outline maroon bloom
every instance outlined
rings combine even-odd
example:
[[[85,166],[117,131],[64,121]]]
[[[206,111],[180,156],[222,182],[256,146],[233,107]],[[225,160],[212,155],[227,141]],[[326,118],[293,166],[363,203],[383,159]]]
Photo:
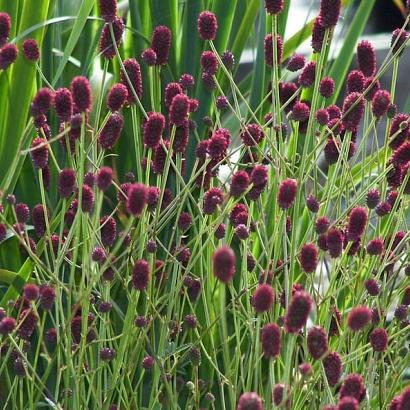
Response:
[[[29,215],[30,211],[28,206],[24,203],[17,203],[15,206],[15,210],[17,222],[23,224],[27,222],[29,218]]]
[[[366,201],[366,205],[367,205],[369,209],[373,209],[379,204],[380,200],[380,193],[378,189],[370,189],[367,194]]]
[[[323,217],[318,217],[315,223],[315,229],[317,234],[325,234],[328,229],[330,225],[330,221],[329,220],[326,216],[321,216]]]
[[[335,89],[335,83],[332,77],[324,77],[320,82],[319,87],[319,91],[322,96],[326,98],[330,98],[333,94]]]
[[[61,171],[59,175],[58,184],[58,189],[59,193],[62,198],[68,198],[75,191],[76,187],[76,175],[74,170],[70,168],[66,168]]]
[[[53,307],[56,297],[56,293],[54,288],[48,285],[45,285],[40,288],[40,303],[41,307],[45,310],[49,310]]]
[[[347,323],[350,329],[354,331],[358,331],[363,329],[366,325],[370,323],[372,316],[371,309],[365,306],[358,306],[353,308],[349,314],[347,319]]]
[[[96,180],[98,188],[104,192],[108,190],[112,183],[113,173],[113,172],[112,168],[105,166],[98,171]]]
[[[297,102],[293,105],[292,112],[292,118],[294,121],[301,122],[307,121],[309,118],[310,113],[310,109],[308,105],[305,103],[301,102]]]
[[[369,337],[370,343],[372,347],[375,352],[383,352],[387,349],[388,343],[388,334],[386,330],[382,328],[376,328],[371,332]]]
[[[94,206],[94,194],[92,189],[89,185],[85,184],[83,184],[82,189],[82,194],[81,207],[83,212],[90,213],[92,210]]]
[[[325,109],[320,109],[316,111],[315,116],[316,119],[319,124],[320,125],[324,126],[328,124],[329,122],[329,115],[327,110]]]
[[[408,33],[404,30],[400,28],[398,28],[393,31],[392,35],[391,44],[393,54],[399,53],[397,55],[401,55],[404,50],[405,49],[401,49],[401,48],[405,42],[406,42],[408,37]]]
[[[151,46],[152,50],[156,53],[156,65],[165,65],[168,61],[169,53],[171,45],[172,37],[172,33],[170,29],[166,26],[162,25],[163,26],[158,26],[154,29],[152,37]]]
[[[278,192],[277,196],[277,200],[280,208],[287,209],[291,207],[296,197],[297,189],[297,181],[294,179],[286,179],[280,183]]]
[[[357,50],[357,59],[359,68],[363,73],[367,77],[371,77],[375,75],[376,71],[376,59],[375,50],[373,46],[370,42],[366,40],[362,40],[362,41],[358,43]]]
[[[273,289],[270,285],[266,284],[260,284],[256,289],[252,297],[251,303],[257,313],[261,313],[266,312],[270,310],[273,304],[274,300],[274,293]]]
[[[357,400],[353,397],[349,396],[344,396],[346,397],[341,398],[337,406],[337,410],[359,410],[359,404]]]
[[[101,147],[105,149],[112,149],[118,140],[121,134],[124,122],[122,115],[116,112],[110,115],[106,123],[101,131],[99,136],[98,141]]]
[[[281,331],[278,325],[272,323],[264,325],[261,331],[261,339],[262,349],[264,356],[268,358],[272,358],[276,357],[280,354],[281,344]]]
[[[344,101],[343,106],[343,113],[342,124],[348,131],[355,132],[358,127],[364,112],[365,102],[360,93],[355,92],[347,95]]]
[[[391,102],[391,98],[389,92],[385,90],[378,90],[375,94],[372,100],[372,111],[376,118],[380,119],[380,118],[386,114]]]
[[[343,248],[343,241],[344,239],[343,234],[340,230],[336,228],[331,228],[327,233],[326,237],[326,241],[330,256],[333,258],[339,257],[341,255]]]
[[[251,123],[246,126],[245,129],[241,132],[240,137],[241,138],[243,143],[247,146],[253,146],[259,143],[264,137],[263,129],[257,124],[255,124]]]
[[[337,384],[340,379],[342,372],[342,362],[340,356],[337,352],[332,352],[325,357],[323,361],[323,365],[324,367],[325,373],[329,386],[333,387]]]
[[[201,39],[206,40],[214,40],[217,32],[218,26],[217,20],[215,14],[209,11],[202,11],[199,16],[197,23],[198,31]]]
[[[274,59],[273,52],[274,52],[273,47],[273,36],[271,33],[267,35],[266,36],[264,40],[265,61],[268,66],[271,67],[273,66],[273,57]],[[276,59],[275,64],[281,64],[282,57],[283,51],[283,41],[280,35],[276,35],[275,37],[276,53]]]
[[[150,275],[150,270],[148,262],[145,260],[141,259],[136,261],[133,268],[132,277],[132,284],[134,288],[140,291],[141,291],[145,290],[148,284]]]
[[[34,39],[26,39],[23,43],[22,48],[23,46],[23,52],[26,59],[30,61],[36,61],[40,58],[40,53],[38,45],[36,40]]]
[[[112,23],[106,23],[103,28],[101,33],[99,47],[101,53],[105,58],[110,59],[114,58],[116,55],[116,48],[118,49],[121,43],[123,34],[125,27],[123,22],[121,18],[116,17]],[[111,34],[110,25],[112,26],[113,35]],[[115,45],[113,44],[115,40]]]
[[[321,51],[323,44],[326,29],[323,25],[320,16],[315,19],[312,29],[312,35],[311,44],[313,51],[317,53]]]
[[[169,83],[165,88],[164,99],[166,107],[169,109],[171,105],[172,101],[175,96],[179,94],[183,94],[183,90],[180,84],[178,83]]]
[[[12,317],[4,317],[0,322],[0,334],[5,335],[7,335],[13,332],[16,326],[16,320]]]
[[[150,148],[155,148],[159,145],[161,138],[163,132],[165,127],[165,117],[160,113],[156,113],[154,112],[149,114],[148,118],[144,124],[143,131],[143,140],[145,145]]]
[[[30,109],[32,116],[37,117],[47,114],[50,108],[53,103],[54,94],[49,88],[45,87],[38,90],[32,102]]]
[[[193,88],[195,84],[195,80],[193,76],[187,73],[183,73],[180,78],[179,83],[184,90]]]
[[[313,272],[316,270],[318,262],[318,251],[316,247],[313,243],[308,243],[304,245],[303,244],[300,255],[300,263],[304,272],[309,273]]]
[[[99,4],[101,16],[106,22],[111,22],[116,18],[117,8],[117,0],[99,0]]]
[[[56,90],[54,97],[54,105],[56,112],[57,116],[61,122],[70,122],[73,112],[73,102],[72,95],[69,89],[65,88],[60,88]]]
[[[46,218],[47,212],[44,208],[42,204],[37,204],[32,210],[32,219],[36,235],[40,237],[44,236],[46,229]]]
[[[285,318],[285,328],[288,333],[297,333],[305,326],[310,312],[312,308],[313,303],[312,299],[309,294],[302,290],[294,293],[290,302]]]
[[[364,397],[366,390],[364,385],[362,376],[358,374],[353,373],[348,375],[344,380],[340,390],[340,398],[347,397],[352,397],[356,399],[359,403]]]
[[[123,63],[124,69],[120,72],[121,83],[127,87],[128,93],[128,98],[127,100],[128,104],[136,103],[137,98],[135,97],[141,98],[143,93],[142,78],[140,64],[133,58],[124,61]]]
[[[330,28],[335,27],[337,23],[339,18],[341,5],[341,0],[321,0],[320,5],[320,10],[319,15],[322,21],[323,26],[326,28]]]
[[[367,223],[368,217],[368,212],[366,208],[357,206],[351,210],[348,223],[347,233],[347,237],[349,241],[355,241],[361,238],[364,232]]]
[[[0,48],[0,70],[5,70],[9,68],[14,62],[16,59],[18,54],[18,50],[16,45],[12,44],[7,44]]]
[[[86,112],[90,110],[92,103],[91,88],[88,79],[82,76],[77,76],[72,80],[71,85],[71,91],[74,103],[77,109],[81,112]]]
[[[107,98],[107,105],[109,109],[113,112],[120,110],[124,105],[126,102],[128,98],[128,91],[127,87],[123,84],[119,83],[114,85],[113,86],[110,91]]]
[[[153,66],[157,64],[157,55],[155,51],[151,48],[146,48],[141,54],[141,58],[144,63],[149,66]]]
[[[382,239],[380,238],[376,238],[368,242],[367,248],[366,248],[369,255],[381,255],[384,251],[384,244]]]
[[[201,56],[200,62],[203,70],[207,72],[212,75],[213,75],[217,72],[218,68],[218,61],[216,55],[211,51],[204,51]]]
[[[204,213],[209,215],[213,213],[214,213],[217,208],[217,206],[222,204],[224,197],[223,191],[219,188],[215,187],[216,188],[212,188],[204,194],[203,205],[203,211]]]
[[[170,108],[169,119],[171,124],[178,126],[182,126],[187,117],[189,112],[189,98],[184,94],[177,94],[172,100]]]
[[[392,162],[395,164],[402,165],[406,165],[409,161],[410,163],[410,141],[407,141],[400,145],[394,152],[392,156]]]
[[[284,0],[265,0],[265,8],[267,13],[272,15],[274,14],[278,14],[282,12],[284,5]]]
[[[127,195],[128,196],[126,205],[127,207],[127,211],[134,216],[137,217],[141,214],[144,208],[147,201],[147,191],[146,186],[140,183],[132,184],[128,190]]]
[[[315,81],[316,71],[316,63],[315,61],[311,61],[306,64],[301,73],[299,77],[299,82],[300,86],[304,88],[308,88],[312,86],[313,85]]]
[[[314,359],[318,359],[322,358],[324,354],[328,352],[328,342],[326,332],[321,326],[316,326],[309,330],[307,337],[307,344],[309,352]]]
[[[356,70],[352,70],[349,74],[347,78],[347,93],[357,92],[361,93],[364,91],[365,77],[362,71]]]
[[[34,332],[38,318],[37,314],[33,310],[29,309],[25,309],[20,313],[18,328],[17,332],[20,338],[26,340],[30,339],[30,338]]]
[[[245,392],[247,393],[243,393],[240,397],[237,405],[236,410],[264,410],[263,404],[262,400],[257,393],[253,392]]]
[[[287,64],[287,69],[292,72],[295,72],[301,70],[304,66],[306,61],[304,56],[301,54],[294,54],[289,60]]]
[[[39,287],[35,284],[26,284],[23,289],[24,295],[25,298],[30,301],[35,301],[38,299],[40,292]]]
[[[236,259],[235,254],[231,248],[227,246],[222,246],[215,251],[213,255],[213,272],[216,278],[225,284],[231,281],[235,273],[236,269]]]
[[[241,170],[239,171],[238,171],[232,176],[230,188],[230,195],[234,197],[239,197],[246,191],[248,187],[250,182],[250,178],[247,172],[242,170]]]
[[[100,226],[101,240],[102,244],[106,247],[113,246],[115,240],[117,235],[117,226],[116,222],[114,218],[107,215],[104,215],[100,220]]]
[[[0,49],[7,41],[10,33],[11,27],[11,19],[8,13],[0,12]]]

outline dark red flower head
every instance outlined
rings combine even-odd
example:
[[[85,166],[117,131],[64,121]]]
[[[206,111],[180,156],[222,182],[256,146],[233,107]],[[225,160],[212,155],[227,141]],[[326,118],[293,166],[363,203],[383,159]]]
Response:
[[[281,331],[278,325],[272,323],[264,325],[261,331],[261,338],[262,350],[265,357],[270,358],[274,358],[280,354],[281,344]]]
[[[200,35],[201,39],[206,40],[214,40],[217,32],[218,26],[217,20],[215,14],[209,11],[202,11],[199,16],[197,23],[199,35]]]
[[[391,44],[393,54],[396,54],[399,50],[401,51],[397,54],[400,55],[403,53],[404,49],[400,50],[402,46],[406,41],[408,37],[408,33],[404,30],[400,28],[398,28],[393,31],[392,35]]]
[[[117,0],[99,0],[99,4],[101,16],[106,22],[111,22],[116,18],[117,10]]]
[[[222,246],[215,251],[213,255],[213,272],[215,276],[219,280],[224,283],[229,283],[232,279],[236,271],[236,259],[234,251],[230,247],[226,246]]]
[[[201,56],[200,62],[203,70],[207,72],[212,75],[216,74],[216,73],[218,69],[218,61],[215,54],[211,51],[204,51]]]
[[[153,112],[148,114],[148,118],[145,122],[143,128],[143,140],[145,145],[150,148],[155,148],[159,145],[161,138],[163,132],[165,127],[165,117],[160,113]]]
[[[320,10],[319,15],[322,21],[323,26],[326,28],[330,28],[335,27],[337,23],[339,18],[341,5],[341,0],[321,0],[320,5]]]
[[[31,115],[36,117],[47,114],[53,102],[54,94],[49,88],[45,87],[38,90],[32,102],[31,107]]]
[[[130,58],[123,62],[124,68],[120,73],[121,83],[127,87],[128,93],[128,104],[136,103],[136,97],[141,98],[143,93],[142,77],[140,65],[134,58]]]
[[[368,242],[367,248],[367,252],[370,254],[368,255],[381,255],[384,251],[384,247],[383,240],[380,238],[376,238]]]
[[[367,223],[368,217],[368,212],[366,208],[357,206],[351,210],[348,223],[347,233],[347,237],[349,241],[355,241],[359,239],[363,234]]]
[[[17,222],[23,224],[27,222],[29,218],[29,215],[30,211],[28,206],[24,203],[17,203],[15,206],[15,210]]]
[[[304,66],[306,61],[304,56],[301,54],[294,54],[289,60],[287,64],[287,69],[292,72],[295,72],[301,70]]]
[[[13,64],[16,59],[18,54],[18,50],[16,45],[14,44],[7,44],[0,48],[0,70],[5,70],[9,68],[11,64]]]
[[[60,88],[56,90],[54,97],[54,104],[57,116],[61,122],[70,122],[73,112],[73,102],[72,95],[70,90],[66,88]]]
[[[36,61],[40,58],[40,53],[38,45],[36,40],[34,39],[26,39],[23,43],[22,48],[23,46],[23,52],[26,59],[30,61]]]
[[[385,90],[378,90],[375,94],[372,100],[372,111],[376,118],[380,119],[380,118],[386,114],[390,105],[391,101],[391,97],[389,92]]]
[[[328,229],[330,224],[329,219],[325,216],[320,216],[322,217],[318,217],[315,223],[315,229],[317,234],[325,234]]]
[[[340,356],[337,352],[332,352],[325,357],[323,361],[323,365],[325,373],[329,386],[333,387],[337,384],[340,379],[342,372],[343,367],[342,366],[342,362]]]
[[[47,141],[46,139],[37,137],[32,141],[31,148],[32,149],[31,154],[32,161],[35,168],[42,169],[46,168],[46,167],[48,163],[48,148]]]
[[[300,86],[304,88],[308,88],[312,86],[313,85],[315,81],[316,71],[316,63],[315,61],[311,61],[306,64],[301,73],[299,77],[299,82]]]
[[[261,313],[269,311],[272,307],[274,300],[275,295],[273,289],[270,285],[266,284],[260,284],[256,289],[252,297],[251,303],[257,313]]]
[[[274,53],[273,44],[273,35],[271,34],[267,34],[264,40],[265,61],[268,66],[271,67],[273,66],[273,57],[274,59],[273,51]],[[276,35],[275,37],[276,51],[276,59],[275,64],[281,64],[282,57],[283,51],[283,41],[280,35]]]
[[[90,84],[87,78],[82,76],[77,76],[72,80],[71,85],[71,91],[74,103],[77,109],[81,112],[88,112],[91,108],[92,102],[91,89]]]
[[[114,218],[107,215],[104,215],[100,220],[100,226],[101,240],[102,244],[106,247],[111,246],[113,245],[117,235],[117,226],[116,222]]]
[[[313,305],[313,301],[309,294],[304,291],[296,291],[293,295],[290,303],[287,310],[285,318],[285,328],[288,333],[298,333],[306,324],[308,317]]]
[[[172,33],[170,29],[166,26],[162,25],[163,26],[158,26],[154,29],[152,37],[151,46],[152,50],[156,53],[156,65],[165,65],[168,61],[169,53],[171,45],[172,37]]]
[[[365,306],[359,306],[354,308],[353,308],[349,314],[347,319],[347,323],[350,329],[354,331],[358,331],[364,328],[371,321],[372,317],[371,309]]]
[[[141,291],[145,290],[148,284],[150,276],[150,270],[148,262],[146,260],[140,259],[141,260],[137,260],[134,264],[132,275],[132,284],[134,288]]]
[[[238,170],[240,171],[235,172],[233,176],[232,176],[230,188],[230,195],[234,197],[240,197],[247,189],[249,185],[250,181],[250,180],[249,176],[247,172],[242,170]]]
[[[9,15],[9,14],[2,12],[0,14],[0,49],[7,41],[10,33],[11,27],[11,19]]]
[[[107,149],[112,149],[120,137],[123,126],[123,118],[121,114],[115,112],[110,115],[106,123],[101,131],[99,136],[98,141],[102,148]]]
[[[313,358],[317,360],[322,358],[328,350],[328,341],[326,333],[323,328],[319,326],[315,326],[309,330],[307,337],[307,344],[309,352]]]
[[[313,51],[317,53],[321,51],[323,44],[326,29],[323,25],[320,16],[315,19],[312,29],[312,35],[311,44]]]
[[[45,285],[40,288],[40,303],[41,307],[45,310],[50,310],[53,306],[56,298],[56,294],[55,290],[52,286],[46,285]]]
[[[127,87],[123,84],[119,83],[114,85],[113,86],[108,94],[107,101],[107,105],[110,110],[110,111],[114,112],[119,110],[123,107],[126,102],[128,98],[128,91]]]
[[[388,334],[386,330],[382,328],[376,328],[371,332],[369,337],[370,343],[372,347],[375,352],[383,352],[387,349],[388,343]]]
[[[46,220],[47,212],[44,208],[42,204],[37,204],[32,210],[32,219],[34,227],[35,232],[38,237],[40,237],[44,236],[46,229]]]
[[[315,116],[316,119],[319,125],[325,126],[326,125],[329,123],[329,115],[327,110],[325,109],[320,109],[316,111]]]
[[[152,66],[156,65],[157,61],[157,55],[155,51],[151,48],[146,48],[141,54],[141,58],[144,63],[148,66]]]
[[[304,245],[303,244],[300,255],[300,263],[304,272],[309,273],[313,272],[316,270],[318,262],[318,251],[316,247],[313,243],[308,243]]]
[[[250,146],[252,146],[259,143],[264,137],[263,129],[257,124],[248,124],[242,132],[241,131],[240,137],[245,145]]]
[[[236,410],[264,410],[263,404],[262,400],[257,393],[253,392],[245,392],[247,393],[243,393],[240,397],[237,405]]]
[[[172,100],[169,116],[170,123],[179,126],[183,125],[183,124],[186,119],[188,115],[190,106],[189,99],[185,94],[177,94]]]
[[[68,168],[61,170],[59,174],[58,185],[58,189],[59,193],[62,198],[68,198],[75,191],[76,187],[76,174],[74,170],[70,168]]]
[[[297,189],[297,181],[294,179],[286,179],[280,183],[278,192],[277,196],[277,200],[280,208],[287,209],[291,207],[296,197]]]
[[[92,189],[89,185],[85,184],[83,184],[82,189],[82,196],[81,207],[83,212],[90,213],[92,210],[94,206],[94,194]]]
[[[343,234],[339,229],[335,228],[331,228],[327,233],[326,238],[326,242],[329,252],[330,256],[333,258],[339,257],[341,255],[343,248],[343,244],[344,238]]]
[[[292,112],[292,119],[295,121],[300,122],[304,122],[308,120],[310,114],[310,110],[309,106],[305,103],[298,101],[293,105]]]
[[[124,31],[125,27],[122,19],[117,17],[110,23],[106,23],[103,28],[101,33],[99,47],[101,53],[105,58],[110,59],[114,58],[116,55],[116,48],[118,49],[120,45]],[[113,35],[111,34],[110,25],[112,26]],[[113,44],[115,40],[115,45]]]
[[[108,190],[112,183],[113,173],[113,169],[107,166],[102,166],[104,167],[101,167],[97,174],[96,180],[98,188],[103,191],[104,191]]]
[[[169,83],[165,88],[164,98],[165,104],[165,106],[169,109],[173,100],[174,97],[178,94],[183,94],[183,90],[180,84],[178,83]]]
[[[366,77],[371,77],[375,75],[376,71],[376,59],[375,50],[373,46],[368,40],[363,40],[358,43],[357,50],[357,59],[359,68],[363,73]]]
[[[335,83],[332,77],[325,77],[320,81],[319,90],[320,94],[324,97],[327,98],[331,97],[333,95],[335,88]]]
[[[347,81],[347,93],[357,92],[360,93],[364,92],[365,77],[362,71],[358,70],[353,70],[348,74]]]
[[[222,53],[221,58],[222,62],[226,68],[228,70],[232,70],[235,64],[235,59],[233,54],[230,50],[226,50],[226,51]]]
[[[346,397],[341,398],[337,406],[337,410],[359,410],[359,404],[357,400],[353,397],[349,396],[344,396]]]
[[[367,194],[366,199],[366,205],[367,205],[369,209],[373,209],[379,204],[380,200],[380,194],[379,190],[375,188],[376,189],[370,189]]]
[[[277,14],[281,13],[284,7],[284,0],[265,0],[265,8],[267,13],[272,15],[273,14]]]
[[[255,166],[252,170],[250,175],[251,181],[255,187],[257,187],[261,189],[265,188],[268,182],[268,167],[264,165],[255,165]]]
[[[216,188],[212,188],[206,192],[205,191],[203,202],[203,212],[210,215],[210,214],[214,213],[217,208],[217,206],[222,204],[224,197],[223,191],[219,188],[215,187]]]
[[[141,214],[144,208],[147,201],[147,189],[144,184],[139,183],[135,183],[130,186],[128,190],[127,195],[128,196],[126,205],[127,207],[127,211],[131,214],[137,217]]]
[[[360,93],[354,92],[349,94],[348,94],[344,101],[343,106],[343,113],[342,124],[348,131],[355,132],[358,127],[363,115],[365,106],[365,102]]]
[[[0,334],[5,335],[7,335],[13,332],[17,324],[15,319],[12,317],[4,317],[0,322]]]
[[[347,397],[351,397],[355,398],[359,403],[363,399],[366,392],[365,386],[364,385],[362,376],[358,374],[353,373],[348,375],[344,380],[340,390],[340,398]]]
[[[193,76],[187,73],[183,73],[180,78],[179,83],[183,89],[189,89],[193,88],[195,84],[195,80]]]

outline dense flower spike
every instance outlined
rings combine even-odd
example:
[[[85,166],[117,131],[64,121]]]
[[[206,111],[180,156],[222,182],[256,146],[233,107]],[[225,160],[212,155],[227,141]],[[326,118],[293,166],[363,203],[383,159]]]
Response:
[[[0,334],[5,335],[7,335],[13,332],[16,327],[17,324],[15,319],[12,317],[4,317],[0,322]]]
[[[34,39],[26,39],[23,43],[22,47],[25,58],[30,61],[37,61],[40,57],[40,51],[36,40]]]
[[[363,329],[366,325],[370,323],[371,319],[371,311],[368,307],[364,306],[359,306],[354,308],[353,308],[349,314],[347,319],[347,323],[350,329],[354,331],[358,331]]]
[[[307,63],[303,69],[299,77],[299,82],[300,86],[304,88],[308,88],[312,86],[313,85],[315,81],[316,71],[316,62],[314,61],[310,61],[312,62]]]
[[[209,11],[202,11],[199,16],[197,23],[199,35],[204,40],[214,40],[217,32],[218,26],[217,20],[215,14]]]
[[[107,59],[111,59],[115,57],[117,53],[116,48],[118,49],[122,40],[123,33],[125,28],[122,19],[116,18],[112,23],[106,23],[103,28],[100,38],[100,43],[99,45],[101,54]],[[111,33],[110,26],[112,27],[113,35]]]
[[[247,189],[249,185],[250,181],[249,174],[245,171],[240,171],[242,170],[238,171],[232,176],[230,188],[230,195],[234,197],[240,197]]]
[[[323,26],[322,21],[320,17],[317,17],[314,22],[312,30],[312,36],[311,43],[313,51],[317,53],[321,51],[323,44],[326,28]]]
[[[94,204],[94,194],[92,189],[89,185],[85,184],[83,184],[82,188],[82,192],[81,207],[83,211],[84,212],[89,213],[93,210]]]
[[[155,148],[159,145],[161,138],[163,132],[165,128],[165,117],[160,113],[156,113],[152,112],[154,113],[149,113],[148,118],[145,122],[143,128],[143,140],[145,145],[150,148]]]
[[[46,87],[39,89],[34,98],[30,108],[32,116],[37,117],[47,114],[50,108],[53,103],[54,94],[49,88]]]
[[[248,146],[252,146],[258,144],[264,137],[263,129],[257,124],[252,123],[247,125],[243,131],[241,132],[240,137],[241,138],[243,143]]]
[[[360,122],[364,112],[365,104],[364,100],[361,94],[355,92],[347,95],[344,101],[343,106],[343,114],[342,123],[345,128],[349,131],[354,132],[356,131]]]
[[[301,70],[304,66],[306,61],[304,56],[301,54],[294,54],[289,60],[287,63],[287,69],[292,72],[295,72]]]
[[[100,134],[98,138],[98,141],[102,148],[107,149],[112,149],[118,140],[121,134],[123,126],[124,121],[122,115],[118,113],[112,113],[109,117]]]
[[[57,295],[55,290],[52,286],[46,285],[45,285],[40,288],[40,303],[41,307],[45,310],[51,310],[53,306]]]
[[[285,328],[288,333],[298,333],[306,324],[309,315],[312,308],[313,303],[312,299],[309,294],[303,291],[299,291],[294,293],[290,302],[285,318]]]
[[[366,390],[364,385],[362,376],[358,374],[353,373],[348,375],[344,380],[340,390],[340,398],[347,397],[352,397],[359,401],[363,399]]]
[[[117,10],[117,0],[99,0],[99,4],[101,16],[106,22],[111,22],[116,18]]]
[[[46,216],[47,212],[44,208],[42,204],[37,204],[32,210],[32,219],[36,235],[40,237],[44,236],[46,229]]]
[[[70,90],[66,88],[60,88],[55,91],[54,97],[54,104],[57,116],[61,122],[69,122],[72,116],[73,112],[73,102],[72,95]]]
[[[323,25],[326,28],[331,28],[337,25],[339,17],[341,5],[341,0],[321,0],[320,5],[320,10],[319,14]]]
[[[369,209],[373,209],[379,204],[381,196],[380,197],[380,193],[378,189],[370,189],[367,194],[366,199],[366,204]]]
[[[362,207],[354,207],[350,213],[349,218],[347,232],[347,236],[348,240],[353,241],[360,239],[364,232],[367,223],[368,217],[368,212],[366,208]]]
[[[257,393],[253,392],[245,392],[247,393],[243,393],[240,397],[237,405],[236,410],[264,410],[263,404],[262,400]]]
[[[204,51],[201,56],[200,62],[203,70],[207,72],[212,75],[213,75],[217,72],[218,68],[218,61],[215,54],[211,51]]]
[[[281,331],[278,325],[273,323],[269,323],[264,326],[261,330],[261,340],[262,350],[266,358],[272,358],[276,357],[280,354],[281,344]]]
[[[392,156],[392,162],[395,164],[401,165],[405,165],[410,162],[410,141],[407,141],[399,146],[394,152]]]
[[[116,222],[114,218],[107,215],[102,217],[100,221],[101,233],[101,241],[104,246],[107,247],[113,246],[115,240],[117,235],[117,226]]]
[[[141,54],[141,60],[148,66],[152,66],[156,65],[157,61],[157,55],[155,51],[151,48],[146,48]]]
[[[77,109],[81,112],[88,112],[91,108],[92,102],[91,89],[90,84],[87,78],[82,76],[77,76],[72,80],[71,85],[71,91],[74,103]]]
[[[327,354],[328,347],[328,343],[327,336],[325,331],[322,327],[316,326],[309,330],[307,337],[307,344],[309,352],[314,359],[319,359],[323,357],[326,352]]]
[[[140,259],[141,260],[137,260],[134,264],[132,275],[132,284],[134,288],[140,291],[141,291],[145,290],[148,284],[150,276],[150,271],[149,264],[146,260]]]
[[[107,101],[107,105],[109,109],[113,112],[120,110],[124,105],[126,102],[128,98],[128,90],[126,86],[124,84],[118,83],[113,86],[108,94]]]
[[[274,14],[278,14],[282,12],[284,5],[284,0],[265,0],[265,8],[267,13],[272,15]]]
[[[113,172],[112,168],[104,166],[104,167],[100,168],[100,169],[97,174],[96,181],[98,188],[103,191],[107,191],[110,187],[112,183],[113,176]]]
[[[301,102],[297,102],[293,105],[292,112],[292,119],[298,122],[303,122],[308,120],[309,118],[310,110],[309,106],[305,103]]]
[[[360,93],[364,91],[365,77],[362,71],[356,70],[352,70],[349,74],[347,78],[347,93],[358,92]]]
[[[375,352],[383,352],[387,349],[388,343],[388,334],[386,330],[381,328],[376,328],[371,332],[369,337],[371,346]]]
[[[322,96],[326,98],[330,98],[333,94],[335,89],[335,83],[332,77],[323,77],[320,82],[319,87],[319,91]]]
[[[37,137],[32,141],[31,148],[31,156],[33,163],[34,167],[39,169],[43,169],[47,166],[48,162],[48,156],[49,158],[47,139]]]
[[[127,87],[128,93],[128,98],[127,100],[128,104],[132,104],[136,102],[136,96],[141,100],[143,92],[142,77],[140,65],[134,58],[130,58],[123,62],[124,69],[121,70],[120,75],[121,79],[121,83]]]
[[[222,246],[215,251],[213,255],[213,272],[215,276],[219,280],[224,283],[228,283],[232,280],[234,275],[236,271],[236,259],[235,254],[231,248],[227,246]]]
[[[378,90],[375,94],[372,100],[372,111],[376,118],[380,119],[380,118],[386,114],[389,107],[391,103],[391,99],[390,94],[388,91],[384,90]]]
[[[282,181],[279,187],[277,196],[277,200],[279,205],[281,209],[286,209],[290,208],[293,204],[296,197],[297,189],[297,181],[293,179],[287,179]]]
[[[375,238],[369,242],[366,249],[370,256],[371,255],[381,255],[384,251],[384,247],[383,240],[380,238]]]
[[[402,47],[403,45],[406,41],[408,37],[408,33],[404,30],[400,28],[398,28],[393,31],[392,35],[391,44],[393,54],[396,54],[401,55],[404,50]]]
[[[337,409],[338,410],[359,410],[359,404],[357,400],[353,397],[347,396],[342,398],[341,398],[338,404]]]
[[[223,191],[219,188],[212,188],[204,194],[203,205],[203,212],[210,215],[210,214],[214,213],[218,206],[222,204],[224,197]]]
[[[15,206],[15,210],[17,222],[19,223],[23,223],[23,224],[27,222],[29,218],[29,215],[30,211],[28,206],[24,203],[17,203]]]
[[[59,175],[58,184],[58,189],[59,193],[62,198],[68,198],[75,191],[76,187],[76,175],[74,170],[70,168],[66,168],[61,171]]]
[[[300,263],[304,272],[309,273],[314,272],[316,269],[318,262],[318,251],[316,247],[313,243],[308,243],[304,245],[303,244],[300,255]]]
[[[362,40],[357,46],[357,59],[359,68],[363,73],[367,77],[371,77],[375,75],[376,71],[376,56],[375,51],[373,46],[370,42],[366,40]]]
[[[0,49],[7,41],[10,33],[11,27],[11,20],[9,14],[2,12],[0,12]]]
[[[341,376],[343,367],[342,366],[342,362],[340,356],[337,352],[333,352],[324,357],[323,364],[326,376],[328,382],[331,387],[335,386],[339,381]]]
[[[270,310],[273,304],[274,300],[274,293],[273,289],[270,285],[266,284],[262,284],[257,287],[252,297],[252,302],[251,300],[252,305],[257,313],[261,313],[266,312]]]
[[[7,44],[0,48],[0,70],[6,70],[13,64],[17,57],[18,53],[18,49],[16,45],[12,44]]]
[[[267,34],[264,40],[265,60],[265,61],[268,66],[271,67],[273,66],[274,51],[273,46],[273,35],[271,34]],[[277,35],[275,36],[276,54],[276,64],[281,64],[282,57],[283,51],[283,41],[281,37],[282,36]]]
[[[182,126],[187,117],[189,110],[189,98],[184,94],[177,94],[172,100],[169,116],[170,123],[176,126]]]
[[[161,25],[163,26],[158,26],[154,29],[152,37],[151,46],[152,50],[156,53],[156,65],[163,65],[167,64],[171,45],[172,37],[171,31],[168,27]]]
[[[389,135],[390,139],[389,144],[390,147],[396,149],[407,139],[410,134],[410,124],[409,117],[407,114],[399,113],[394,116],[392,121]]]
[[[128,196],[126,204],[127,208],[127,211],[131,214],[136,217],[140,216],[146,204],[147,200],[147,196],[148,194],[145,185],[138,183],[132,184],[129,188],[127,192],[127,196]]]
[[[336,228],[331,228],[327,233],[326,238],[326,242],[329,252],[330,256],[334,258],[338,257],[341,255],[343,248],[343,242],[344,238],[343,234],[340,230]]]

